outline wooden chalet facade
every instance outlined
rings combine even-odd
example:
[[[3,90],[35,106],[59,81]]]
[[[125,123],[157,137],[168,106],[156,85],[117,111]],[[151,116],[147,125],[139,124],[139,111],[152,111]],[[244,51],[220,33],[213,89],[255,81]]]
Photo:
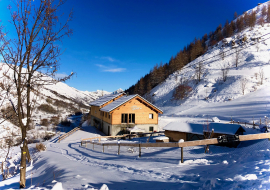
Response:
[[[117,94],[111,94],[100,98],[90,103],[91,107],[90,111],[91,119],[91,125],[97,127],[107,135],[111,136],[127,133],[127,128],[131,128],[135,126],[143,131],[147,133],[149,132],[158,131],[158,114],[164,113],[158,108],[137,94],[128,96],[123,93],[119,93]]]

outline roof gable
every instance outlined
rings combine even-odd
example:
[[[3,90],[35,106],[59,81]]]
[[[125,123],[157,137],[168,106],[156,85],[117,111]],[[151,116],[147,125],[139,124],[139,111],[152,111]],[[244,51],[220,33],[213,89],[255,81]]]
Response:
[[[157,110],[157,112],[162,113],[164,112],[158,108],[154,105],[149,102],[137,94],[133,95],[127,96],[123,96],[109,104],[100,109],[100,111],[109,112],[110,112],[122,105],[136,97],[148,104],[148,106],[149,106]]]
[[[126,94],[122,92],[122,93],[111,94],[103,96],[96,100],[90,103],[91,106],[97,106],[99,107],[112,100],[112,99],[116,98],[121,95],[124,94]]]

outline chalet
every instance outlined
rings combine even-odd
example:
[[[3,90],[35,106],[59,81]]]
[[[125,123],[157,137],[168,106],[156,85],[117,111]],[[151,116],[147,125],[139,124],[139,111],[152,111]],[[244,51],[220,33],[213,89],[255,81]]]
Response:
[[[169,137],[170,141],[174,141],[176,142],[182,139],[185,141],[200,140],[204,139],[205,135],[209,134],[213,129],[213,134],[212,138],[217,138],[218,136],[227,135],[233,135],[237,134],[242,136],[244,131],[245,132],[244,128],[240,125],[236,124],[213,123],[211,123],[207,124],[209,125],[199,124],[189,123],[171,122],[163,128],[165,131],[165,136]],[[234,145],[231,146],[235,146],[235,143]]]
[[[147,133],[150,132],[158,131],[158,114],[162,114],[164,112],[137,94],[128,96],[124,93],[117,93],[104,96],[90,103],[91,107],[90,113],[91,117],[91,125],[98,128],[106,134],[111,136],[122,134],[129,133],[128,129],[135,128]]]

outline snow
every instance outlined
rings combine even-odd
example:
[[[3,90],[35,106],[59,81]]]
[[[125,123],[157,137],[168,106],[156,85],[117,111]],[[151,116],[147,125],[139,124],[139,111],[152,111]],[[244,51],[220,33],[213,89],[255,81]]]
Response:
[[[105,135],[85,122],[82,126],[83,130],[77,131],[59,143],[57,143],[58,134],[51,140],[44,142],[47,148],[43,153],[35,151],[35,144],[29,144],[29,148],[34,163],[27,163],[26,184],[26,189],[98,189],[106,190],[111,189],[270,189],[270,144],[268,139],[241,142],[237,148],[209,145],[209,153],[205,153],[205,146],[183,147],[184,163],[181,163],[181,148],[153,147],[141,148],[142,154],[139,158],[139,147],[121,146],[121,142],[130,143],[146,142],[149,137],[137,138],[130,140],[117,140],[102,139],[99,145],[89,144],[85,147],[80,145],[81,139]],[[202,133],[202,125],[208,122],[209,118],[213,118],[214,132],[218,131],[217,126],[232,120],[252,123],[253,119],[257,123],[266,116],[269,118],[270,108],[270,66],[269,61],[270,39],[260,44],[260,52],[253,46],[251,38],[270,33],[270,25],[266,23],[264,27],[256,26],[252,30],[247,29],[240,33],[240,37],[247,35],[248,41],[241,53],[241,59],[238,67],[234,67],[234,49],[224,47],[228,54],[223,61],[216,57],[220,52],[221,43],[207,51],[207,53],[187,65],[185,69],[175,72],[161,84],[155,87],[151,92],[156,106],[161,108],[165,113],[159,118],[159,129],[170,127],[171,123],[185,124],[184,129],[194,132],[188,123],[200,126],[198,133]],[[186,100],[172,100],[172,93],[182,77],[192,79],[195,73],[193,67],[198,61],[205,59],[205,74],[201,82],[197,84],[190,79],[189,84],[194,90]],[[62,83],[48,87],[41,92],[48,96],[58,99],[60,98],[49,90],[54,90],[64,96],[71,98],[88,98],[87,103],[96,99],[102,92],[92,93],[79,91]],[[20,146],[12,147],[10,159],[5,167],[9,166],[15,173],[6,180],[0,182],[0,189],[18,189],[19,176],[18,171],[20,159]],[[0,130],[0,138],[7,134],[9,130],[20,130],[8,122],[4,122]],[[226,82],[222,82],[220,70],[224,64],[231,68]],[[247,134],[260,133],[259,129],[248,125],[244,128]],[[263,69],[265,75],[263,85],[258,84],[260,80],[254,75]],[[248,82],[244,95],[241,90],[241,81],[245,77]],[[118,155],[118,146],[109,146],[107,143],[115,143],[120,142],[120,154]],[[229,41],[238,39],[236,35],[225,40]],[[0,149],[0,155],[4,155],[6,149]],[[150,142],[154,143],[155,137],[150,137]],[[103,142],[107,142],[103,154]],[[38,103],[45,102],[41,98]],[[226,128],[233,125],[227,123]]]
[[[154,140],[168,140],[170,138],[163,136],[159,136],[161,137],[156,137],[152,139]]]

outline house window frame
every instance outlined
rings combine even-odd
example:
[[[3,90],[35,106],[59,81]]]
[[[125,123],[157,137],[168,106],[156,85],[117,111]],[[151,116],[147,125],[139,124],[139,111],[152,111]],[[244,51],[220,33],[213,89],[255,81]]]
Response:
[[[154,114],[153,113],[149,113],[149,119],[154,119]]]
[[[129,113],[128,115],[128,119],[129,123],[135,124],[135,120],[136,122],[135,117],[135,113]]]
[[[122,113],[121,116],[121,123],[123,124],[127,124],[128,122],[128,113]],[[123,115],[125,115],[124,118],[123,120]],[[122,121],[126,120],[125,121],[125,122]]]

